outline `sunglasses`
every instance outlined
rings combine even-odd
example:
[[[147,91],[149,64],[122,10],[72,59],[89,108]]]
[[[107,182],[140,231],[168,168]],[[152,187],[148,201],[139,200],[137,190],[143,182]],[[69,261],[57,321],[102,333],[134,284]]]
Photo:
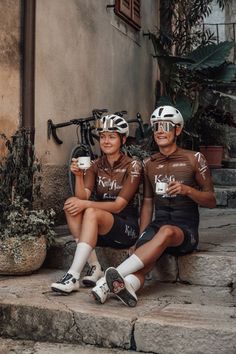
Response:
[[[162,130],[163,131],[167,133],[171,131],[177,126],[179,125],[177,124],[175,124],[169,121],[158,121],[153,124],[153,128],[154,132],[158,132],[161,128]]]

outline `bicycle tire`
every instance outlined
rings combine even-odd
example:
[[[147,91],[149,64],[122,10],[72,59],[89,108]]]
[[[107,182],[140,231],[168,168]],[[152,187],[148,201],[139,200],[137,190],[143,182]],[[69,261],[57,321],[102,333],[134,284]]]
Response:
[[[95,157],[90,147],[86,145],[81,144],[74,147],[71,152],[68,166],[69,184],[71,194],[74,195],[75,193],[75,177],[73,173],[71,172],[70,167],[71,162],[72,158],[77,158],[81,156],[90,156],[92,161]]]

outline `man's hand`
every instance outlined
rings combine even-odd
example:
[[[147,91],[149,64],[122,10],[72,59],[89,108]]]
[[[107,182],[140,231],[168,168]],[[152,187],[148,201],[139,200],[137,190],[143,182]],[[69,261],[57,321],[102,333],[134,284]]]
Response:
[[[74,197],[70,198],[65,202],[64,207],[63,209],[69,213],[70,215],[75,216],[83,211],[86,207],[87,200],[82,200],[76,197]]]
[[[172,195],[172,196],[175,195],[179,194],[180,195],[187,195],[187,191],[188,191],[190,187],[183,184],[177,181],[171,181],[168,185],[167,194]]]

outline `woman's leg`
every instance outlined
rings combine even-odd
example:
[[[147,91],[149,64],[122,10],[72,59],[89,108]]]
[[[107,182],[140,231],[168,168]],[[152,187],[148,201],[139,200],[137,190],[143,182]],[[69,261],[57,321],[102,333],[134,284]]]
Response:
[[[79,278],[81,272],[86,262],[81,254],[82,250],[86,256],[87,254],[87,260],[90,255],[91,251],[96,247],[97,242],[98,234],[105,234],[109,232],[112,227],[114,220],[113,215],[106,211],[99,209],[93,208],[89,208],[85,210],[81,229],[80,240],[77,247],[73,262],[68,272],[76,274],[77,278]]]
[[[98,209],[93,208],[89,208],[84,211],[83,218],[81,228],[80,236],[80,240],[77,246],[74,258],[71,266],[69,270],[65,276],[61,280],[56,283],[51,284],[52,290],[57,291],[64,292],[68,293],[75,290],[78,290],[79,285],[78,284],[81,272],[92,251],[96,246],[98,234],[105,234],[109,232],[112,227],[114,220],[113,216],[111,213]]]
[[[89,269],[87,274],[83,279],[82,281],[85,286],[87,286],[91,287],[95,285],[97,280],[104,275],[97,257],[96,252],[94,249],[90,254],[90,255],[87,261],[89,265]],[[79,242],[83,217],[83,213],[80,213],[74,216],[70,214],[67,210],[64,210],[67,221],[68,226],[71,233],[77,243]]]

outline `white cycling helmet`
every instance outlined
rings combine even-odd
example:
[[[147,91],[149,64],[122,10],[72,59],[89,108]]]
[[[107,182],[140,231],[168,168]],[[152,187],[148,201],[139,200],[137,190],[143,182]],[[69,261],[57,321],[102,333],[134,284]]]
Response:
[[[107,115],[100,118],[96,121],[96,129],[98,133],[102,132],[109,131],[117,132],[126,136],[127,138],[129,134],[129,126],[125,119],[124,118],[117,115],[111,114],[112,115]]]
[[[152,114],[150,119],[151,125],[152,126],[153,126],[155,122],[162,120],[163,121],[170,121],[174,124],[178,124],[179,125],[183,128],[184,124],[184,121],[182,115],[179,110],[172,106],[166,106],[161,106],[156,109]]]

